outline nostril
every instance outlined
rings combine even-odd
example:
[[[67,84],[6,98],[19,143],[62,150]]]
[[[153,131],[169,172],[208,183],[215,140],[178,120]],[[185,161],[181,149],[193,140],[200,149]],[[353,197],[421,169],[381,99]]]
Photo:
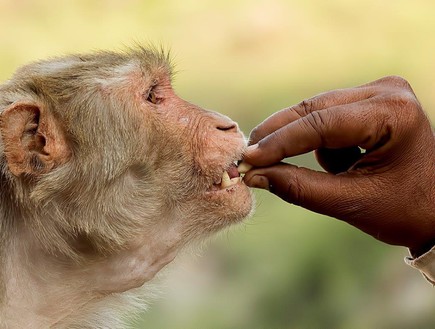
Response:
[[[224,124],[220,124],[216,126],[217,129],[222,131],[231,132],[236,132],[238,131],[237,124],[233,123]]]

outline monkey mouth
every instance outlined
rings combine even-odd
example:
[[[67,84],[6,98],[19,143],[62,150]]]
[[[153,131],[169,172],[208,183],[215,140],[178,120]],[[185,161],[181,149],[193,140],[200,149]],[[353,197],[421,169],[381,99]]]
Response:
[[[252,166],[240,160],[234,161],[229,164],[223,172],[220,178],[216,180],[213,184],[210,189],[211,191],[226,190],[230,189],[240,183],[242,183],[243,179],[245,173],[252,168]]]

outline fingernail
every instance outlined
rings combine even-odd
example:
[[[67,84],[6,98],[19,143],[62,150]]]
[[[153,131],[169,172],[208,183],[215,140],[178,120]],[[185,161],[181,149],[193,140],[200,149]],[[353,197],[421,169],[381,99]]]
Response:
[[[245,184],[251,187],[263,189],[268,190],[270,190],[270,186],[268,178],[266,176],[258,175],[253,175],[249,180],[245,182]]]

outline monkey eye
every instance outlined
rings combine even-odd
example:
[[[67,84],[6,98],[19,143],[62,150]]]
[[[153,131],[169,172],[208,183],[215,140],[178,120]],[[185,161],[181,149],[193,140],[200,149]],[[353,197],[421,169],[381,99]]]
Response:
[[[152,87],[148,89],[144,96],[145,96],[147,102],[154,104],[159,104],[161,100],[161,99],[157,97],[154,88],[155,90],[155,86],[152,86]]]

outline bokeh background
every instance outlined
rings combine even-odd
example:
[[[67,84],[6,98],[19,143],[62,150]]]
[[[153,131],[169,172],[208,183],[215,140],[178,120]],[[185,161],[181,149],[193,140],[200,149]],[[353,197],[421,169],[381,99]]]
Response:
[[[128,0],[94,1],[0,0],[0,80],[6,80],[17,67],[29,61],[56,55],[100,49],[121,49],[136,42],[160,44],[171,50],[178,72],[174,83],[179,95],[195,103],[231,116],[247,134],[257,124],[275,111],[327,90],[358,85],[389,74],[401,75],[408,79],[429,115],[435,119],[435,2],[431,0],[360,0],[266,0],[258,1],[236,0],[156,0],[150,1]],[[183,254],[162,279],[164,293],[135,324],[134,328],[209,329],[347,328],[435,328],[435,292],[419,273],[403,264],[406,249],[384,245],[338,221],[287,204],[264,192],[256,191],[257,209],[255,215],[243,224],[226,232],[200,250]],[[289,160],[310,167],[316,167],[312,154]]]

